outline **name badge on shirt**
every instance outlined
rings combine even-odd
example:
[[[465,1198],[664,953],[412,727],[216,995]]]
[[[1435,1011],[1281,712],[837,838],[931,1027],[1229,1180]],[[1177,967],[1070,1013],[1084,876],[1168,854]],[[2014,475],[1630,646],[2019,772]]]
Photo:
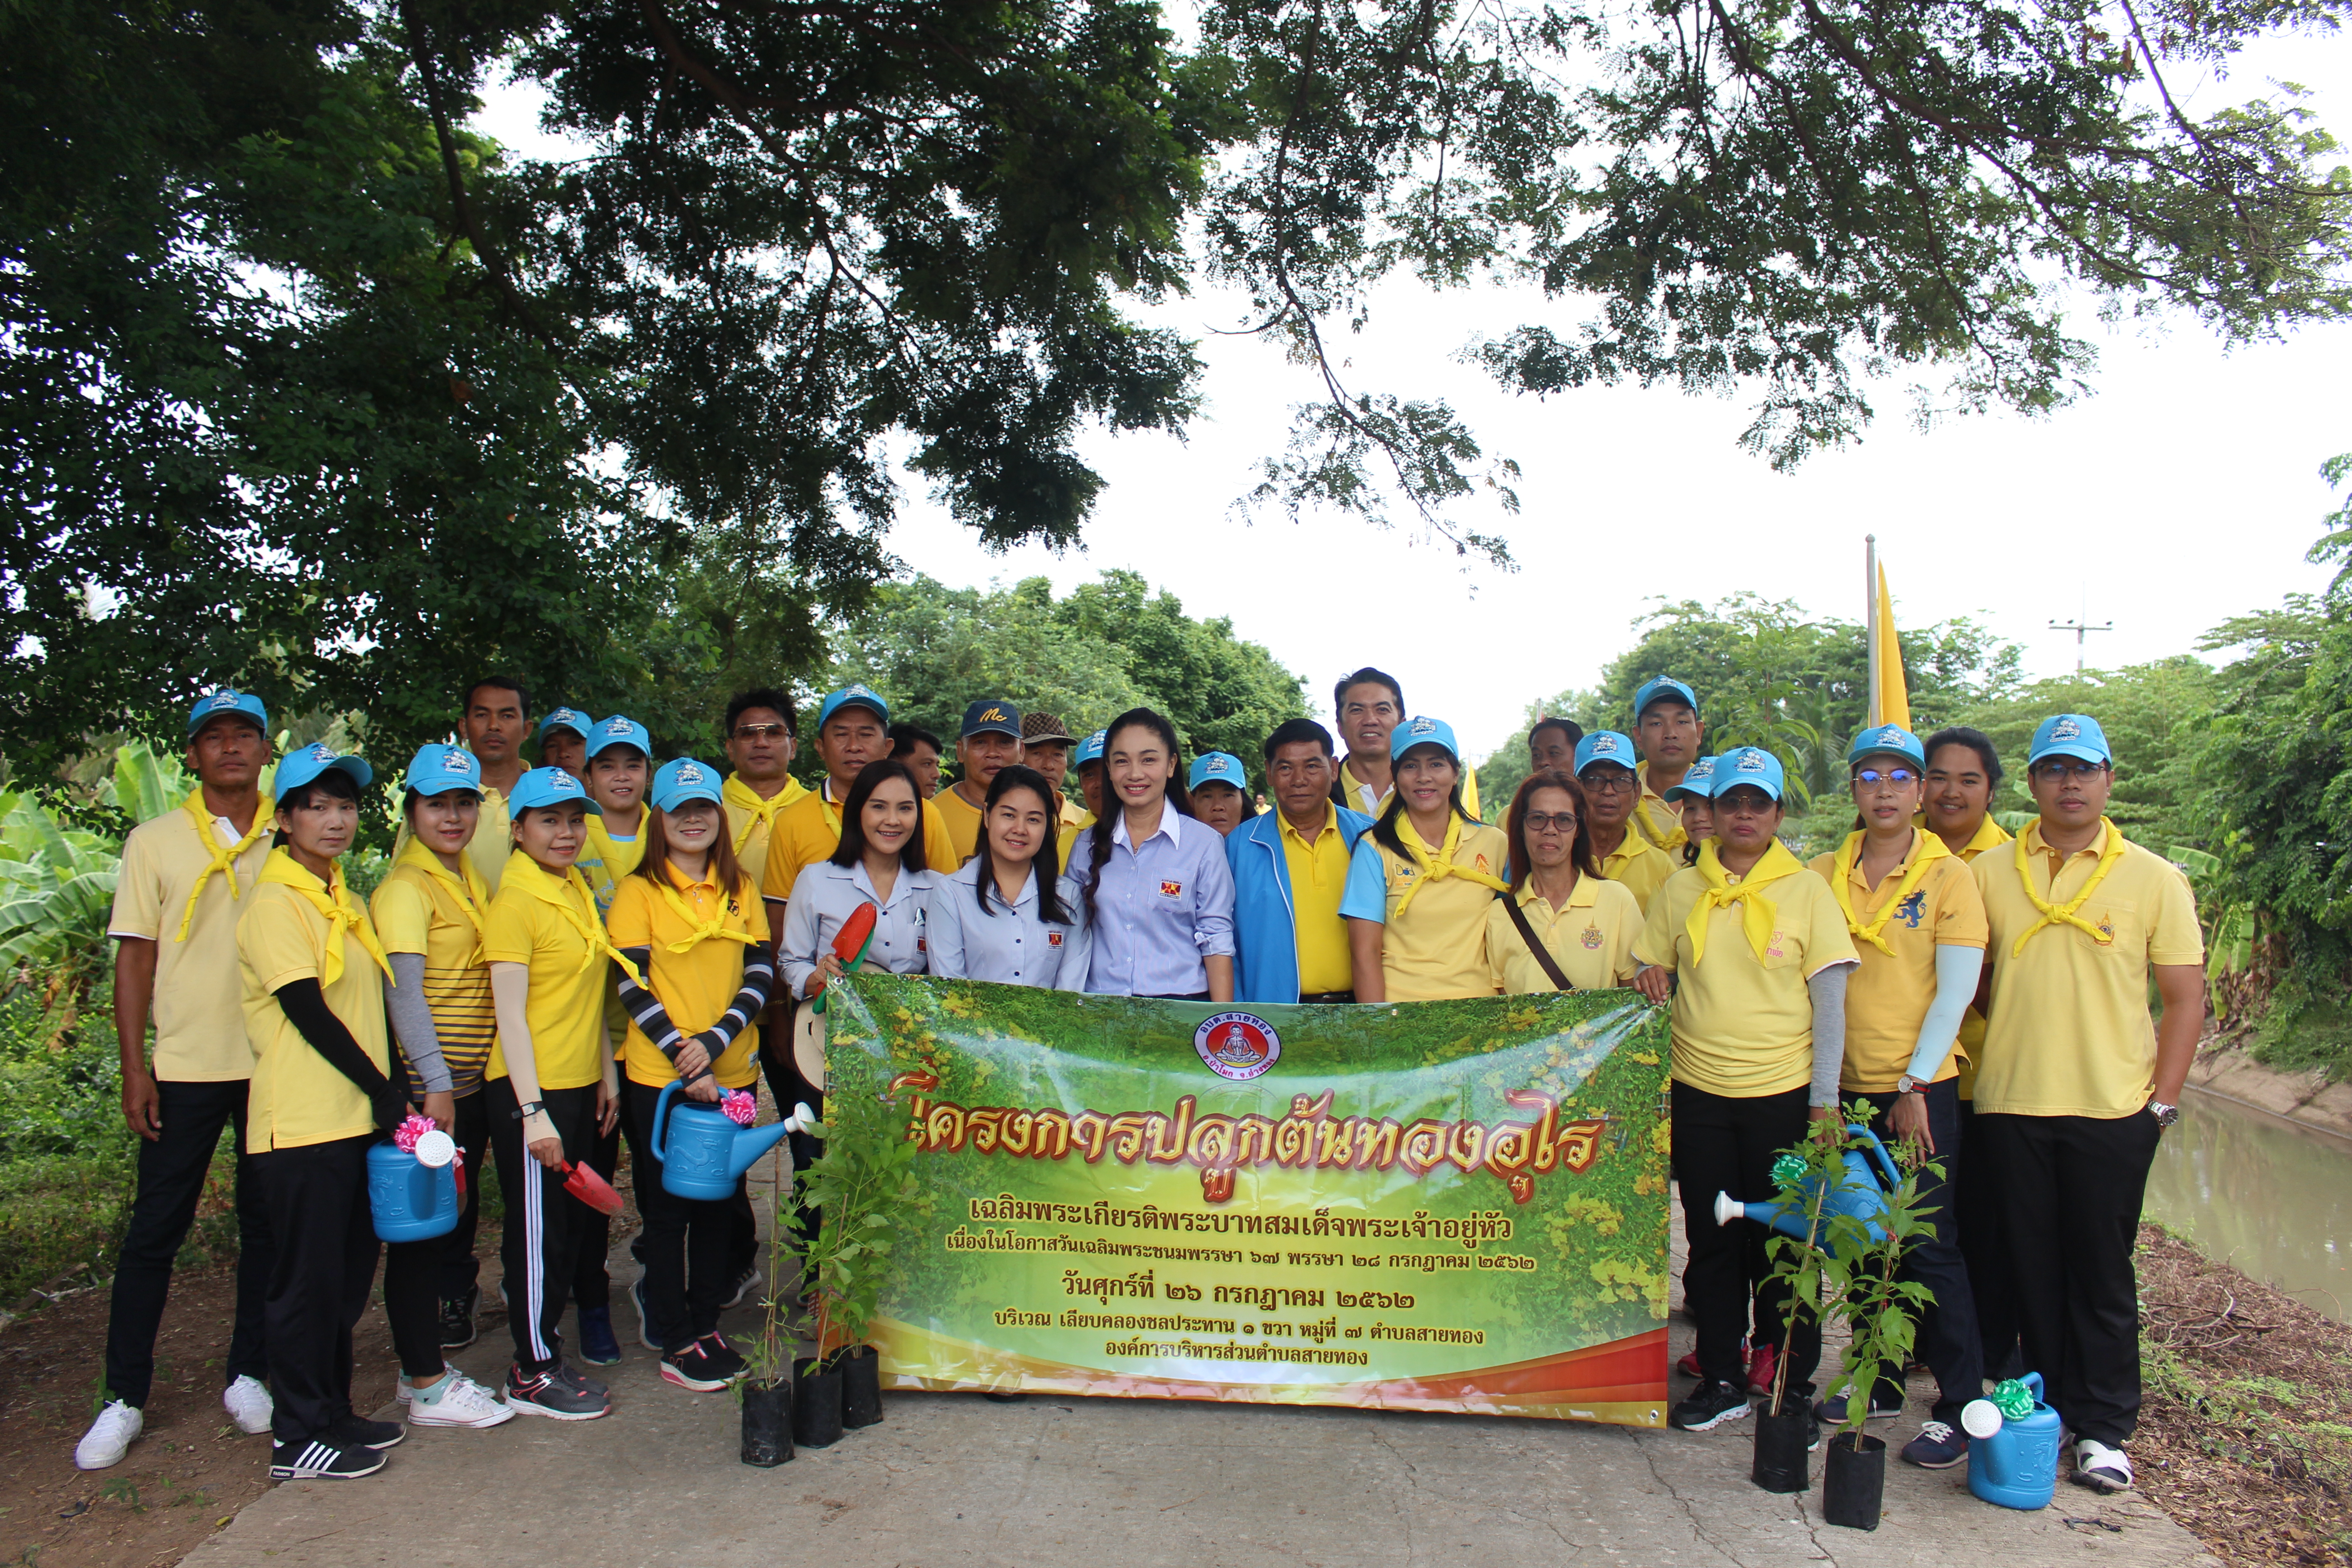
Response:
[[[1159,887],[1162,896],[1173,899],[1181,896],[1183,889],[1182,882],[1174,880],[1163,880]]]
[[[1063,945],[1064,937],[1062,932],[1049,931],[1046,934],[1046,938],[1049,947],[1057,948]]]

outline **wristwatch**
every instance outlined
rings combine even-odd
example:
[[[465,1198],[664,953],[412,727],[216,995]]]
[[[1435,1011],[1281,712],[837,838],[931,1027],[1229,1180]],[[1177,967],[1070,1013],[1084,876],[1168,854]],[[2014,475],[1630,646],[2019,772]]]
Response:
[[[1896,1094],[1924,1093],[1928,1086],[1907,1072],[1899,1076],[1895,1088]]]
[[[2169,1128],[2177,1122],[2180,1114],[2179,1106],[2166,1104],[2150,1100],[2147,1108],[2161,1128]]]

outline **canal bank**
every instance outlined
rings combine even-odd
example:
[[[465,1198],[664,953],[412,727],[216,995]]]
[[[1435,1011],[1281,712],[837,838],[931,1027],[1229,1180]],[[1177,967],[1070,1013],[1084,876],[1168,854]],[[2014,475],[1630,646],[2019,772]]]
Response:
[[[2165,1134],[2150,1173],[2144,1215],[2207,1254],[2340,1321],[2352,1321],[2352,1141],[2223,1093],[2191,1088],[2179,1122]]]

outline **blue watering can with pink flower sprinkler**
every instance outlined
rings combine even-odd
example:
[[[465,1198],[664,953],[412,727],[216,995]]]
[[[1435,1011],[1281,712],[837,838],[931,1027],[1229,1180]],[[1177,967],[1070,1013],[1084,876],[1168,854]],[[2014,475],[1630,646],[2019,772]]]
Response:
[[[1821,1206],[1822,1222],[1839,1214],[1864,1222],[1873,1243],[1884,1241],[1886,1232],[1881,1221],[1887,1195],[1898,1186],[1901,1179],[1894,1162],[1878,1137],[1864,1124],[1848,1124],[1847,1133],[1864,1142],[1864,1147],[1843,1152],[1840,1175]],[[1803,1240],[1809,1237],[1814,1195],[1823,1179],[1817,1173],[1783,1179],[1780,1162],[1775,1162],[1775,1179],[1782,1191],[1779,1198],[1742,1203],[1719,1191],[1714,1207],[1718,1226],[1743,1216]],[[1789,1153],[1781,1159],[1801,1165],[1800,1158]]]
[[[750,1126],[756,1098],[747,1091],[722,1091],[721,1104],[714,1106],[681,1100],[681,1085],[675,1079],[664,1087],[657,1100],[650,1132],[651,1151],[662,1168],[662,1188],[674,1195],[693,1200],[723,1201],[732,1197],[738,1179],[789,1133],[802,1130],[817,1120],[805,1104],[796,1106],[793,1116],[763,1127]]]

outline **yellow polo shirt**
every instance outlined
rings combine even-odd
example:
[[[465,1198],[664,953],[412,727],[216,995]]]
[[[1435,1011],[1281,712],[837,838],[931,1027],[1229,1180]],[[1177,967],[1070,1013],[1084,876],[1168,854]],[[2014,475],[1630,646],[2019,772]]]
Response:
[[[466,847],[465,856],[492,896],[496,891],[507,859],[512,851],[510,807],[503,793],[487,785],[482,791],[477,829]],[[412,840],[404,812],[392,853],[396,861]]]
[[[1390,1002],[1488,996],[1496,993],[1486,953],[1486,910],[1496,896],[1496,889],[1466,878],[1449,876],[1424,886],[1400,917],[1397,907],[1407,889],[1423,879],[1417,864],[1383,847],[1368,831],[1358,842],[1359,851],[1369,846],[1378,855],[1384,877],[1386,921],[1382,936],[1383,972]],[[1507,837],[1499,828],[1465,821],[1454,858],[1455,864],[1502,877],[1507,858]]]
[[[1645,915],[1658,891],[1680,867],[1679,854],[1671,854],[1648,841],[1630,819],[1628,829],[1615,851],[1601,858],[1600,867],[1602,877],[1624,886]]]
[[[929,804],[927,816],[937,816],[943,824],[957,858],[951,864],[930,868],[950,873],[976,853],[983,815],[981,807],[965,802],[954,784],[943,784]]]
[[[829,798],[832,782],[828,779],[777,815],[770,840],[768,856],[762,867],[746,867],[761,876],[762,896],[769,900],[786,901],[802,871],[811,865],[829,859],[840,844],[841,829],[839,809]],[[934,809],[936,799],[920,804],[927,868],[948,875],[962,864],[940,812]]]
[[[1627,984],[1638,966],[1632,952],[1643,925],[1643,914],[1631,891],[1620,883],[1580,875],[1564,908],[1558,909],[1536,892],[1531,879],[1515,898],[1539,940],[1570,983],[1578,989],[1600,989]],[[1496,988],[1507,994],[1554,991],[1558,989],[1529,949],[1501,899],[1488,904],[1486,934],[1487,960]]]
[[[810,792],[797,780],[788,776],[783,786],[773,797],[763,797],[737,776],[730,774],[722,789],[722,801],[732,844],[739,863],[756,879],[764,866],[774,816]]]
[[[1326,822],[1311,845],[1279,810],[1276,812],[1291,892],[1300,993],[1307,995],[1352,990],[1352,965],[1345,920],[1339,913],[1351,857],[1339,826],[1337,806],[1327,806]]]
[[[1779,1094],[1811,1084],[1812,1019],[1807,979],[1832,963],[1856,958],[1844,920],[1826,881],[1807,868],[1776,880],[1765,892],[1774,906],[1773,930],[1761,960],[1748,942],[1738,908],[1717,908],[1709,915],[1705,958],[1693,965],[1686,923],[1708,883],[1696,866],[1678,869],[1654,900],[1633,953],[1637,960],[1681,973],[1672,1005],[1672,1077],[1692,1087],[1723,1096],[1750,1098]]]
[[[2042,927],[2015,955],[2016,942],[2042,917],[2025,889],[2010,847],[1981,854],[1970,868],[1987,910],[1993,969],[1991,1010],[1977,1076],[1975,1107],[1979,1113],[2117,1118],[2139,1111],[2152,1094],[2156,1037],[2148,998],[2152,964],[2202,964],[2205,955],[2191,889],[2182,871],[2162,858],[2127,840],[2123,854],[2076,914],[2109,938],[2104,943],[2072,924]],[[2045,900],[2061,906],[2080,893],[2095,874],[2108,832],[2055,868],[2037,819],[2023,834],[2032,887]]]
[[[425,959],[423,994],[433,1017],[436,1035],[459,1098],[478,1089],[496,1038],[495,1010],[482,941],[491,897],[467,856],[459,856],[466,877],[463,882],[447,871],[429,850],[413,842],[404,849],[371,900],[371,917],[386,953],[416,953]]]
[[[1339,782],[1349,796],[1347,803],[1349,808],[1376,818],[1381,815],[1393,794],[1393,787],[1373,798],[1368,786],[1346,767],[1347,759],[1343,756],[1336,765]],[[1462,803],[1465,815],[1477,820],[1481,815],[1476,770],[1466,765],[1462,768],[1461,783]]]
[[[645,840],[650,822],[650,808],[642,806],[634,836],[619,838],[608,830],[604,817],[591,812],[585,818],[586,838],[574,866],[589,887],[600,915],[609,909],[621,880],[635,869],[643,857]]]
[[[1949,855],[1937,858],[1886,921],[1880,933],[1894,950],[1892,955],[1856,936],[1852,941],[1861,963],[1849,983],[1845,1005],[1846,1033],[1841,1088],[1848,1092],[1893,1093],[1916,1047],[1919,1026],[1937,990],[1936,948],[1942,944],[1982,949],[1988,932],[1983,903],[1967,862]],[[1860,922],[1867,926],[1900,888],[1927,832],[1916,829],[1911,852],[1872,890],[1866,886],[1858,858],[1848,873],[1848,894]],[[1834,878],[1836,855],[1823,854],[1808,864],[1825,882]],[[1940,1082],[1958,1075],[1958,1051],[1953,1052],[1932,1081]]]
[[[1652,788],[1648,781],[1648,763],[1644,760],[1633,769],[1641,792],[1636,810],[1629,823],[1630,827],[1664,850],[1676,850],[1687,841],[1687,835],[1682,825],[1678,807]]]
[[[1064,797],[1057,842],[1060,867],[1065,872],[1068,869],[1076,843],[1082,833],[1093,825],[1096,819],[1093,814]]]
[[[1958,1063],[1957,1096],[1964,1101],[1973,1101],[1977,1064],[1980,1059],[1986,1026],[1985,1016],[1972,1004],[1964,1014],[1958,1036],[1955,1056]],[[1989,811],[1968,845],[1955,852],[1964,863],[1972,864],[1987,850],[2011,843],[2011,836],[1995,822]],[[1915,819],[1915,826],[1927,831],[1924,815]]]
[[[688,884],[673,865],[666,868],[670,886],[691,912],[691,922],[646,877],[632,876],[622,882],[608,918],[608,932],[616,948],[651,947],[648,984],[674,1025],[688,1037],[712,1026],[725,1014],[741,986],[745,944],[721,936],[704,937],[681,954],[670,945],[689,939],[723,907],[723,929],[750,934],[764,945],[771,934],[762,900],[748,876],[732,894],[723,894],[710,878]],[[679,1076],[668,1059],[631,1020],[627,1027],[622,1058],[629,1080],[652,1087],[664,1085]],[[744,1089],[757,1079],[757,1021],[743,1030],[712,1068],[719,1083],[730,1089]]]
[[[157,943],[152,1006],[154,1038],[150,1071],[158,1080],[218,1082],[249,1079],[256,1065],[245,1019],[238,965],[238,923],[272,846],[267,830],[233,859],[227,871],[206,874],[212,862],[189,808],[185,805],[135,827],[124,842],[108,926],[109,936],[141,938]],[[227,850],[238,841],[229,824],[213,819],[215,842]],[[272,820],[275,805],[267,795],[259,797],[256,826]],[[179,933],[199,877],[204,881],[184,939]]]
[[[342,972],[332,984],[323,984],[330,923],[296,889],[275,883],[257,886],[247,892],[236,932],[244,1021],[254,1061],[247,1101],[246,1152],[255,1153],[369,1135],[376,1131],[368,1096],[316,1050],[284,1015],[274,992],[289,983],[304,978],[320,979],[324,1001],[374,1065],[388,1073],[390,1063],[381,970],[354,932],[341,932]]]
[[[530,972],[526,1014],[539,1084],[542,1089],[582,1088],[601,1080],[605,998],[610,990],[611,962],[593,950],[574,919],[567,918],[558,905],[570,909],[578,921],[593,923],[600,920],[593,898],[577,874],[558,879],[518,849],[510,858],[486,921],[484,946],[487,962],[525,963]],[[492,1051],[485,1077],[493,1080],[509,1076],[501,1041]]]

